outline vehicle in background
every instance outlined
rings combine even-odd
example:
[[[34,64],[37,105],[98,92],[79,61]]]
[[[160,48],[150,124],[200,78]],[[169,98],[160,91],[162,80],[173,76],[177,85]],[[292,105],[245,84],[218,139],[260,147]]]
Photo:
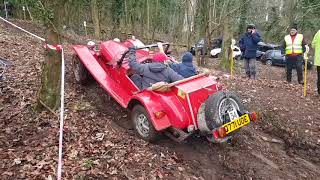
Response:
[[[199,41],[190,48],[190,52],[194,57],[198,51],[202,56],[202,54],[204,46],[204,39],[200,39]]]
[[[240,60],[240,58],[242,54],[242,53],[239,47],[237,46],[235,46],[233,50],[233,58],[238,59],[236,60]],[[221,48],[214,48],[216,49],[212,49],[210,52],[211,57],[216,58],[218,58],[221,52]]]
[[[222,38],[213,38],[210,43],[211,45],[212,46],[206,49],[206,50],[204,49],[205,43],[205,41],[203,37],[202,39],[201,39],[195,44],[190,48],[190,53],[195,56],[197,53],[201,55],[203,54],[203,51],[206,55],[211,49],[217,48],[221,48],[222,44]]]
[[[259,42],[258,45],[257,55],[256,56],[257,60],[260,60],[261,58],[265,53],[266,52],[269,50],[277,50],[281,47],[278,45],[272,44],[263,42]]]
[[[285,55],[281,53],[281,50],[269,50],[262,56],[260,61],[264,64],[271,66],[273,65],[276,66],[286,66],[286,60]],[[313,62],[310,58],[307,63],[307,69],[312,69],[313,65]],[[303,64],[304,66],[304,63]]]

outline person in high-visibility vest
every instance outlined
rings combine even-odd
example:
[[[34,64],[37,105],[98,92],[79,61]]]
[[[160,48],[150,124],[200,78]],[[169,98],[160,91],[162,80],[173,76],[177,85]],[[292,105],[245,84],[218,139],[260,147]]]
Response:
[[[317,66],[317,79],[318,77],[317,84],[318,93],[320,96],[320,30],[319,30],[314,37],[312,43],[312,47],[313,47],[315,51],[314,58],[314,65]]]
[[[295,24],[291,26],[290,34],[285,36],[284,40],[282,44],[282,51],[285,55],[286,59],[286,67],[287,81],[291,83],[292,77],[292,69],[295,67],[297,71],[298,80],[299,84],[303,84],[303,74],[302,65],[304,61],[303,60],[303,55],[306,49],[305,48],[306,43],[305,42],[304,37],[303,35],[298,33],[298,29],[296,24]]]

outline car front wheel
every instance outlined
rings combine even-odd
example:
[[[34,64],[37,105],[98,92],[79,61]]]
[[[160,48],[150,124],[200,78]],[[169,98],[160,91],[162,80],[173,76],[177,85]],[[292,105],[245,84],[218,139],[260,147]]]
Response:
[[[272,66],[273,62],[272,64],[272,60],[267,60],[266,63],[266,65],[271,66]]]
[[[92,79],[90,74],[86,68],[85,67],[80,60],[78,56],[74,56],[72,60],[73,70],[74,75],[76,82],[83,85],[87,85]]]
[[[140,105],[136,105],[132,110],[131,115],[131,119],[132,119],[135,130],[138,136],[142,139],[149,142],[154,142],[159,139],[160,135],[160,132],[156,131],[150,119],[150,117],[148,113],[144,107]]]

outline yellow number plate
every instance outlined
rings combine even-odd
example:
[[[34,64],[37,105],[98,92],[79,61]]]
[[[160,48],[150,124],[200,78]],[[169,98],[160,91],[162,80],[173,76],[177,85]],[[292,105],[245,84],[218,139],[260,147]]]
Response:
[[[250,119],[248,114],[246,114],[234,120],[229,122],[229,123],[223,125],[224,129],[225,127],[226,133],[227,134],[228,134],[246,125],[250,123]]]

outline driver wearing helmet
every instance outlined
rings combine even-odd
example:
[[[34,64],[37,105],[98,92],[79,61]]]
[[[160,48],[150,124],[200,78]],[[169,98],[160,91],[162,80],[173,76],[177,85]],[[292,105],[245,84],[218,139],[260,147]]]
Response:
[[[159,52],[155,54],[154,55],[151,63],[144,64],[140,64],[140,63],[136,61],[136,52],[135,48],[129,48],[129,66],[138,73],[131,76],[132,80],[139,89],[144,89],[150,87],[154,84],[158,82],[162,82],[171,83],[182,79],[184,78],[166,65],[165,66],[164,62],[169,59],[165,53]]]
[[[121,42],[119,38],[114,38],[113,41],[116,42]]]

